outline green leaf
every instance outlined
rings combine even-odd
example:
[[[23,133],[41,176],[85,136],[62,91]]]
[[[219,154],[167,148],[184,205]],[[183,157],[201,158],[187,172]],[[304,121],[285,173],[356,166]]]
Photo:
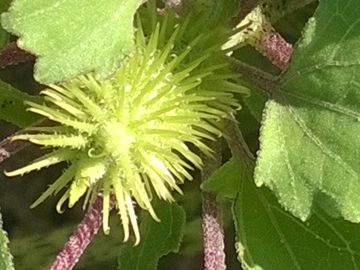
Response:
[[[155,211],[161,221],[157,223],[147,212],[143,212],[143,217],[140,228],[141,236],[140,244],[134,247],[132,243],[127,243],[121,247],[118,261],[119,265],[118,270],[156,270],[158,260],[163,256],[171,252],[177,252],[179,249],[179,245],[182,238],[184,225],[185,225],[185,214],[182,208],[174,203],[171,204],[167,202],[157,201],[155,205]]]
[[[329,217],[319,208],[315,208],[313,216],[307,222],[303,222],[284,210],[277,201],[275,197],[268,189],[255,187],[252,175],[254,167],[250,164],[247,165],[238,160],[232,159],[214,175],[209,180],[207,189],[217,193],[222,197],[233,197],[234,191],[227,186],[232,184],[232,188],[238,191],[236,197],[233,201],[233,214],[236,228],[237,248],[239,259],[244,269],[285,270],[299,270],[318,269],[337,270],[341,269],[354,270],[360,268],[360,225]],[[239,175],[237,171],[243,171]],[[229,166],[233,168],[232,173]],[[236,174],[238,180],[235,182]]]
[[[118,66],[123,56],[129,54],[133,46],[133,17],[142,0],[119,0],[109,1],[87,0],[68,1],[48,0],[14,0],[8,12],[2,15],[2,23],[4,28],[19,37],[18,46],[38,56],[35,73],[35,78],[40,82],[45,84],[67,80],[79,74],[94,71],[103,76],[110,75]]]
[[[207,191],[205,192],[215,193],[219,196],[225,198],[232,199],[234,200],[238,194],[241,182],[238,180],[243,178],[243,173],[247,173],[239,165],[239,161],[234,158],[227,162],[210,177],[205,181],[201,185],[202,190]]]
[[[30,112],[26,111],[27,106],[24,103],[24,101],[38,101],[39,98],[34,97],[16,89],[9,85],[1,81],[0,82],[0,119],[11,123],[16,125],[20,127],[24,127],[28,126],[38,120],[39,118],[38,116]]]
[[[250,96],[246,97],[243,97],[243,101],[249,110],[252,115],[257,121],[261,122],[263,112],[265,103],[266,103],[267,97],[263,91],[256,89],[252,89]]]
[[[2,217],[0,214],[0,269],[3,270],[11,270],[15,269],[13,263],[13,258],[8,247],[9,241],[7,235],[7,233],[2,229],[3,225]]]
[[[281,84],[266,106],[261,133],[261,141],[260,152],[255,173],[255,183],[259,186],[264,184],[274,191],[282,205],[293,214],[303,220],[309,218],[313,204],[317,201],[328,213],[340,215],[351,222],[360,222],[360,139],[360,82],[359,78],[360,66],[360,25],[358,21],[359,1],[343,0],[322,0],[314,17],[308,23],[302,40],[294,52],[290,68],[281,79]]]
[[[9,34],[0,26],[0,51],[5,47],[8,42],[9,38]],[[4,13],[8,8],[10,4],[10,0],[1,0],[0,3],[0,15],[3,11]]]

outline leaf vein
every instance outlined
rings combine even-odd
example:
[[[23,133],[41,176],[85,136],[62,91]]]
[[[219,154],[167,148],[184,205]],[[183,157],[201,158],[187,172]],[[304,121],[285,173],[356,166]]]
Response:
[[[274,228],[278,234],[281,240],[280,240],[284,245],[293,262],[296,269],[301,270],[301,267],[294,253],[285,236],[276,218],[273,214],[269,207],[263,194],[256,190],[257,193],[259,198],[262,203],[267,214]]]
[[[303,120],[289,103],[285,96],[282,97],[288,102],[286,102],[287,106],[286,107],[290,114],[292,115],[295,122],[302,130],[304,133],[310,140],[312,142],[326,155],[331,158],[342,167],[353,177],[358,180],[358,176],[351,166],[338,155],[333,152],[325,145],[320,140],[306,124]]]
[[[284,90],[281,90],[281,93],[298,99],[318,106],[327,110],[340,113],[352,118],[359,120],[360,118],[360,113],[342,106],[338,104],[336,104],[308,96],[303,95],[301,94],[288,91]]]

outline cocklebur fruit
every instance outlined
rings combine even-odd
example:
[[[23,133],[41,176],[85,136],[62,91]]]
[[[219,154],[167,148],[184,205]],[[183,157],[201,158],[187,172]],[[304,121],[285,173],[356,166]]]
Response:
[[[69,166],[59,178],[33,203],[33,208],[44,201],[48,196],[58,194],[62,189],[66,189],[56,207],[60,211],[65,200],[70,208],[84,195],[86,205],[101,193],[103,200],[103,230],[109,232],[108,220],[110,205],[110,196],[114,196],[123,227],[125,240],[129,238],[131,226],[138,244],[140,236],[134,204],[148,211],[157,220],[156,214],[151,205],[151,200],[154,194],[162,200],[173,201],[172,190],[182,193],[178,185],[193,178],[188,171],[203,166],[200,156],[188,145],[193,145],[201,152],[211,156],[212,152],[205,142],[220,136],[219,121],[234,113],[239,106],[233,93],[246,93],[247,89],[236,83],[237,75],[229,70],[225,54],[220,50],[224,40],[229,34],[219,29],[200,34],[196,38],[187,43],[186,32],[192,30],[188,19],[176,25],[174,16],[170,13],[161,18],[161,22],[157,23],[150,35],[145,34],[138,17],[135,41],[136,47],[132,54],[127,57],[114,75],[106,80],[98,80],[94,74],[83,75],[59,85],[51,85],[41,92],[44,97],[44,104],[28,102],[29,110],[55,122],[54,126],[28,128],[24,133],[13,136],[13,140],[25,140],[54,150],[24,167],[5,173],[9,176],[20,175],[65,161]]]

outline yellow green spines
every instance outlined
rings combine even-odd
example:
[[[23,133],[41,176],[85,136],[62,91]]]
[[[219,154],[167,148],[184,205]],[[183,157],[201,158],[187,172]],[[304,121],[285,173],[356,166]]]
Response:
[[[110,196],[114,195],[123,227],[125,240],[129,238],[131,226],[138,244],[140,237],[135,210],[135,204],[148,211],[157,220],[156,214],[151,206],[151,200],[154,195],[164,200],[173,201],[171,190],[180,191],[179,184],[192,179],[189,170],[202,167],[202,161],[197,153],[190,149],[188,145],[195,145],[200,152],[210,155],[212,150],[203,142],[221,135],[218,126],[219,121],[234,112],[238,105],[233,93],[243,93],[248,90],[237,85],[233,80],[236,76],[226,68],[226,60],[220,49],[222,44],[210,42],[211,34],[203,34],[181,48],[175,46],[175,41],[184,43],[183,36],[186,31],[187,24],[181,25],[170,24],[165,17],[162,24],[158,24],[150,36],[145,35],[139,22],[135,40],[136,49],[123,63],[116,73],[108,80],[99,80],[92,74],[84,75],[58,86],[52,85],[42,92],[45,102],[41,104],[29,102],[30,110],[55,122],[55,126],[32,128],[22,134],[14,136],[12,140],[27,140],[39,145],[54,148],[54,151],[36,160],[29,165],[6,174],[10,176],[19,175],[64,161],[68,162],[69,166],[64,172],[32,206],[36,206],[49,196],[66,189],[57,206],[59,212],[64,202],[68,200],[68,206],[72,207],[81,197],[85,195],[85,204],[91,202],[100,192],[103,197],[103,228],[105,232],[109,231],[108,223]],[[173,33],[167,38],[169,32]]]

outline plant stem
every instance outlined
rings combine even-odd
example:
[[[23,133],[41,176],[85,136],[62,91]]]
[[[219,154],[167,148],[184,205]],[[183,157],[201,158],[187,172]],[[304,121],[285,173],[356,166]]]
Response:
[[[270,31],[270,32],[264,35],[260,41],[261,45],[259,49],[263,55],[267,57],[271,62],[282,70],[286,69],[288,67],[290,60],[292,54],[293,48],[292,44],[288,43],[280,34],[274,31]]]
[[[278,77],[275,76],[269,73],[265,72],[250,65],[240,61],[234,58],[229,58],[229,60],[232,64],[233,69],[241,74],[241,77],[245,82],[246,83],[263,90],[269,93],[273,93],[277,88],[279,83],[278,81]]]
[[[30,145],[30,143],[26,141],[13,141],[12,142],[11,137],[8,137],[6,138],[0,142],[0,163],[4,162],[5,160],[9,158],[14,154],[15,154],[26,147]]]
[[[22,150],[28,146],[32,145],[29,141],[19,140],[14,141],[11,139],[13,136],[22,132],[22,130],[16,132],[12,135],[4,139],[0,142],[0,164],[13,155]],[[50,121],[42,119],[35,123],[34,122],[34,126],[45,124],[46,124]]]
[[[240,159],[248,164],[254,164],[255,158],[253,154],[250,150],[247,144],[237,123],[235,119],[227,119],[229,120],[225,120],[224,127],[224,133],[223,135],[231,151],[232,155],[233,156]]]
[[[99,195],[89,210],[86,214],[82,221],[77,227],[67,243],[65,245],[63,249],[57,256],[50,269],[51,270],[71,270],[76,264],[85,250],[99,230],[102,224],[102,216],[103,198]],[[114,199],[112,199],[110,207],[113,208],[115,203]]]
[[[246,43],[253,47],[272,62],[276,66],[280,69],[283,70],[288,67],[293,48],[292,44],[289,43],[273,28],[272,23],[281,18],[284,14],[284,10],[287,6],[282,1],[278,0],[277,2],[262,1],[257,5],[245,16],[242,14],[239,15],[241,20],[235,28],[243,28],[243,30],[236,34],[230,39],[224,47],[227,48]],[[256,4],[256,1],[248,1],[249,9]],[[298,5],[293,4],[294,8],[298,8]]]
[[[35,57],[29,53],[21,49],[17,46],[16,42],[10,42],[5,49],[1,51],[0,56],[0,68],[4,68],[10,65],[15,65],[29,61],[31,61],[35,59]]]
[[[247,23],[252,22],[242,33],[242,37],[246,43],[252,46],[263,55],[269,59],[274,65],[283,70],[287,67],[289,63],[292,50],[292,44],[288,43],[280,34],[276,32],[272,25],[269,16],[265,12],[263,7],[259,5],[252,10],[239,25],[240,26]]]
[[[228,144],[233,156],[242,159],[246,158],[246,160],[250,160],[254,161],[256,159],[255,158],[253,154],[249,148],[236,121],[236,119],[227,119],[224,123],[224,133],[223,135]]]
[[[216,198],[215,194],[203,192],[202,206],[203,210],[202,221],[204,256],[204,270],[226,270],[224,246],[224,234],[221,214]],[[203,156],[204,167],[202,173],[202,180],[204,181],[221,166],[221,145],[219,140],[210,145],[215,152],[214,157]]]
[[[226,268],[225,262],[224,241],[224,236],[223,227],[221,219],[221,215],[219,211],[217,202],[214,194],[207,193],[203,192],[203,217],[202,227],[203,231],[204,253],[204,270],[225,270]]]

